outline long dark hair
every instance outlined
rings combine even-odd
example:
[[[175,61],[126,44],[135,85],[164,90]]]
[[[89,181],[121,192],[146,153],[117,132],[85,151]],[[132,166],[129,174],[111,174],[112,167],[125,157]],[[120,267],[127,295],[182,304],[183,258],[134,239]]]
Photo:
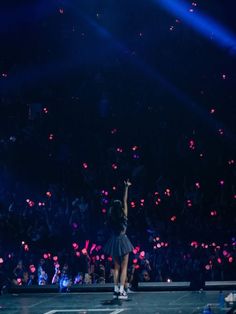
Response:
[[[111,227],[117,231],[119,231],[121,228],[122,230],[122,225],[124,221],[124,211],[122,203],[120,200],[114,200],[112,203],[110,208],[108,212],[108,223]]]

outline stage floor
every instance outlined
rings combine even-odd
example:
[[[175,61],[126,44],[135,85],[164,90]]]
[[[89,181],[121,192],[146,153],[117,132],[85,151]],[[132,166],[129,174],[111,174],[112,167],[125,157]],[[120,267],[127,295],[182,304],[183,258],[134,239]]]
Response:
[[[203,310],[206,305],[210,304],[214,314],[221,313],[227,313],[227,309],[220,310],[218,307],[218,298],[219,292],[215,291],[198,292],[176,291],[171,292],[136,292],[129,294],[129,301],[113,301],[112,297],[112,293],[106,292],[78,293],[64,293],[18,294],[11,294],[0,296],[0,303],[1,307],[0,313],[13,314],[74,314],[72,313],[87,314],[91,313],[98,314],[115,314],[122,313],[126,314],[137,313],[150,314],[148,313],[163,314],[191,314],[202,314]],[[224,296],[228,295],[227,290],[224,294]]]

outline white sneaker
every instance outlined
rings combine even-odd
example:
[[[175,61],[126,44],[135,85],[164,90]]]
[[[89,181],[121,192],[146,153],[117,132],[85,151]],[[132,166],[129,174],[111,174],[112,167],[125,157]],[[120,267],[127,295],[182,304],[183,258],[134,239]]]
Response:
[[[126,291],[123,291],[122,293],[121,291],[118,297],[118,299],[120,299],[127,300],[128,298],[128,293],[127,295]]]
[[[234,293],[230,293],[226,298],[225,296],[225,302],[226,302],[233,304],[231,303],[236,302],[236,293],[232,294]]]

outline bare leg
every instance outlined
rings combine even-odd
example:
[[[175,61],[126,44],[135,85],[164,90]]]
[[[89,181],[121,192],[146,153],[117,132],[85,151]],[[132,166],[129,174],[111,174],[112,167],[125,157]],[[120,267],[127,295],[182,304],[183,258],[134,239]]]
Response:
[[[122,260],[121,267],[121,271],[120,284],[124,286],[125,286],[125,282],[127,277],[127,270],[128,264],[129,254],[125,254],[127,255],[124,255]]]
[[[118,258],[114,258],[114,284],[117,285],[118,285],[119,281],[119,275],[120,267],[119,260]]]

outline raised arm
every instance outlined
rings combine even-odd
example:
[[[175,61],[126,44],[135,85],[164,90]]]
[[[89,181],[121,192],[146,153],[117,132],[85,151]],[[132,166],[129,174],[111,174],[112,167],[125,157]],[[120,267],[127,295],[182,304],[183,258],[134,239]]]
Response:
[[[128,197],[128,190],[131,185],[131,183],[128,178],[125,182],[124,180],[125,187],[123,199],[124,209],[125,216],[128,216],[128,207],[127,203]]]

